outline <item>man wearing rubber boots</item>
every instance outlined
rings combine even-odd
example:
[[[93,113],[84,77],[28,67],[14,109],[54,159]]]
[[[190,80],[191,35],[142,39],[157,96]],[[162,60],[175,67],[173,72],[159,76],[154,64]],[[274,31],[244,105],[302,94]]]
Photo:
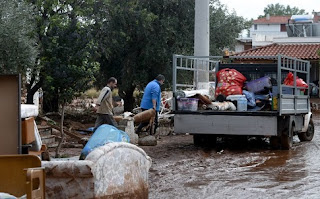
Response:
[[[158,112],[160,111],[161,95],[161,90],[160,86],[164,84],[165,78],[163,75],[159,74],[154,80],[148,83],[144,91],[143,97],[140,106],[143,112],[144,111],[149,109],[153,109],[157,112],[156,113],[154,120],[154,128],[153,132],[150,132],[150,134],[156,133],[156,129],[158,125]],[[141,133],[142,128],[148,125],[150,123],[148,122],[143,122],[142,124],[141,122],[137,128],[136,132],[140,137],[144,136]]]

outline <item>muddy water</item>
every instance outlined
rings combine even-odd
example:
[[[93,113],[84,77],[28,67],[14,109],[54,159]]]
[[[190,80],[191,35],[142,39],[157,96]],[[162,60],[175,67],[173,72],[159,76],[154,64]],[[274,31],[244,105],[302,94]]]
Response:
[[[300,143],[296,135],[294,139],[294,147],[289,151],[271,150],[267,139],[251,139],[247,142],[239,138],[219,140],[217,148],[213,149],[204,149],[193,146],[192,136],[188,136],[184,135],[164,137],[159,141],[157,147],[142,147],[153,160],[153,164],[149,174],[149,198],[235,198],[239,199],[243,198],[320,198],[320,121],[319,115],[315,115],[314,118],[316,134],[313,141]]]

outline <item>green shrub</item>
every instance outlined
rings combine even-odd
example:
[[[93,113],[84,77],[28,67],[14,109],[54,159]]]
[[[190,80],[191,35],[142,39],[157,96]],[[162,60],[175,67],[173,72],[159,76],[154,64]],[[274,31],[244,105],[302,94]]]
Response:
[[[94,88],[92,88],[88,90],[83,94],[87,97],[92,98],[98,98],[100,91],[98,91]]]

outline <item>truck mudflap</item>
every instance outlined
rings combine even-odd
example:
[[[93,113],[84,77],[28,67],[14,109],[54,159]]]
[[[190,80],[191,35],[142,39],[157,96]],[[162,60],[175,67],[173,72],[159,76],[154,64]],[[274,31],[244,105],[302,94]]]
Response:
[[[304,120],[304,125],[301,131],[302,132],[306,132],[308,129],[309,123],[312,116],[312,112],[309,112],[309,113],[305,115]]]

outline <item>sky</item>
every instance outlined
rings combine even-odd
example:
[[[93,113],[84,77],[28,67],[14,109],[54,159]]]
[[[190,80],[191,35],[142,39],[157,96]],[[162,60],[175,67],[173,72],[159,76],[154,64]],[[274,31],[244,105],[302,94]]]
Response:
[[[278,3],[282,5],[288,5],[291,7],[298,7],[299,9],[303,9],[310,14],[311,14],[313,10],[319,12],[320,12],[320,0],[220,0],[221,3],[226,5],[227,6],[229,11],[235,10],[238,16],[241,16],[248,19],[257,19],[258,16],[264,14],[263,10],[269,4],[274,4]]]

